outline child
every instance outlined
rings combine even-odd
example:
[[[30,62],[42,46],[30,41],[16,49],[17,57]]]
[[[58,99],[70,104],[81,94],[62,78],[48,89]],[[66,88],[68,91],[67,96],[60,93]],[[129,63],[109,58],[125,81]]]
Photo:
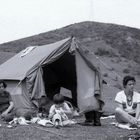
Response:
[[[67,103],[64,102],[64,97],[60,94],[55,94],[53,98],[53,101],[54,103],[51,107],[49,111],[49,117],[52,121],[56,127],[56,128],[60,128],[59,127],[64,125],[67,123],[63,123],[67,121],[68,121],[68,117],[67,114],[71,114],[72,112],[70,108]]]

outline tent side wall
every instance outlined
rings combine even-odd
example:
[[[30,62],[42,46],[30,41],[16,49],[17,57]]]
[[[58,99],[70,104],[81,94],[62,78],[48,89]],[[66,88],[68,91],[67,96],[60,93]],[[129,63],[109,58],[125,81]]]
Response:
[[[19,81],[10,80],[6,80],[8,81],[5,81],[7,85],[7,88],[6,89],[10,94],[14,103],[14,106],[17,112],[17,114],[19,113],[20,115],[25,114],[23,113],[34,109],[35,109],[35,108],[30,99],[29,95],[27,95],[28,91],[27,93],[26,85],[25,81],[22,81],[19,85]]]

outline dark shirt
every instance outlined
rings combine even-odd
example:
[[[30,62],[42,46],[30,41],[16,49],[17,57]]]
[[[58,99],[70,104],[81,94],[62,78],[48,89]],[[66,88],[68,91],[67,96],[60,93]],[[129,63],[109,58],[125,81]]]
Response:
[[[11,100],[11,96],[10,96],[9,92],[5,91],[1,92],[3,91],[0,91],[0,113],[1,113],[6,110],[9,106],[11,104],[9,104]]]

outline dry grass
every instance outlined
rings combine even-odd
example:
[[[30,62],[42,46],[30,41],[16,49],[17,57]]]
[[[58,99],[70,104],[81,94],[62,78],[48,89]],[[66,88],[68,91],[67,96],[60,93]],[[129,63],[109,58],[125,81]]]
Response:
[[[69,126],[58,129],[54,128],[49,128],[40,126],[33,124],[26,126],[18,126],[11,128],[7,128],[5,123],[0,129],[0,139],[3,140],[124,140],[123,137],[125,137],[131,134],[133,134],[139,131],[140,130],[135,130],[131,131],[125,130],[120,129],[111,124],[111,122],[114,122],[114,119],[105,119],[100,121],[102,122],[102,127],[88,126],[82,126],[78,124],[77,124],[73,126]],[[84,121],[84,117],[79,117],[81,118],[77,118],[78,123],[79,122]]]

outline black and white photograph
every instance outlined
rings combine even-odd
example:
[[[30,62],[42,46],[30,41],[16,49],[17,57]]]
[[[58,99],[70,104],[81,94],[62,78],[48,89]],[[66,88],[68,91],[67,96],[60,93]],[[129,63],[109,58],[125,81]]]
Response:
[[[140,0],[1,0],[0,7],[0,140],[140,140],[140,18]]]

